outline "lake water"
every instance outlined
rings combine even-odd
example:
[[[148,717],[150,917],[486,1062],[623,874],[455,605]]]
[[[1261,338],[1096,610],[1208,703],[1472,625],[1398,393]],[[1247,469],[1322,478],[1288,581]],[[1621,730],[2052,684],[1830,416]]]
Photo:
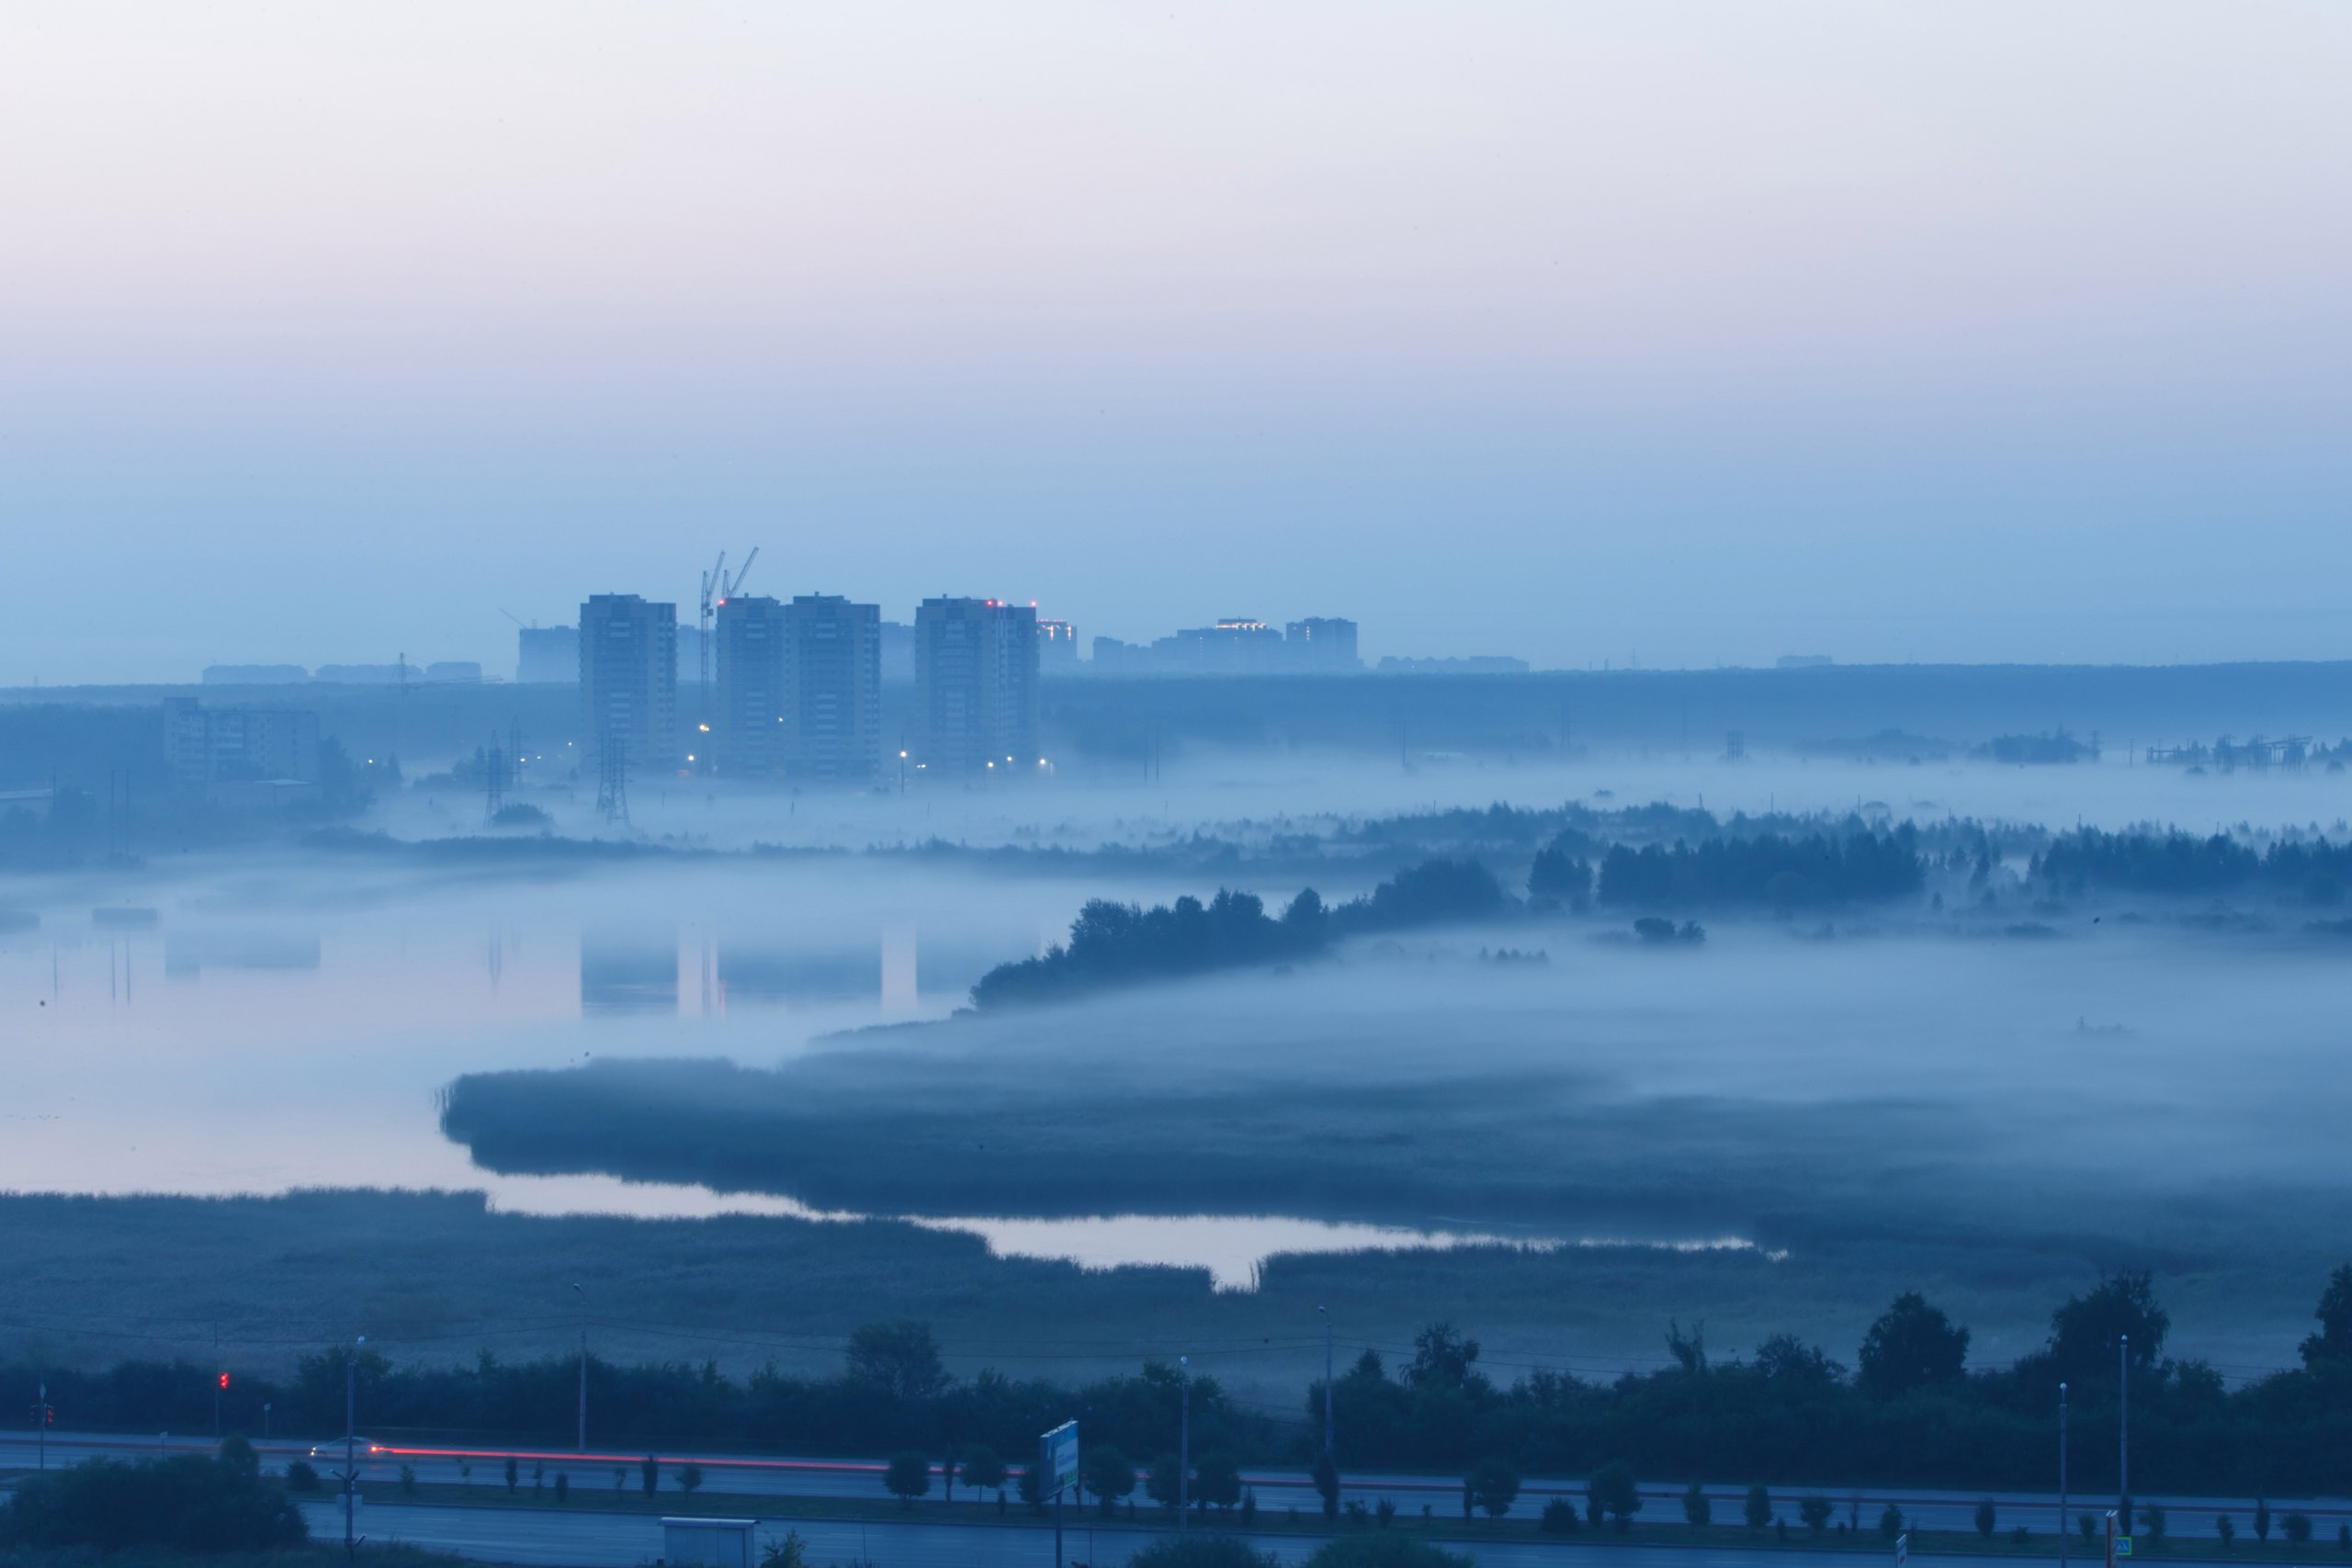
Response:
[[[74,886],[31,878],[0,886],[0,906],[39,913],[39,929],[0,935],[0,1045],[9,1086],[0,1116],[0,1187],[23,1192],[256,1194],[329,1185],[476,1190],[519,1212],[681,1216],[746,1211],[812,1217],[791,1199],[586,1176],[523,1178],[481,1171],[437,1129],[440,1091],[469,1070],[566,1066],[602,1057],[723,1057],[756,1066],[785,1059],[839,1030],[945,1017],[986,967],[1057,938],[1085,897],[1159,899],[1208,886],[1110,875],[1041,876],[898,858],[833,856],[643,863],[522,875],[288,854],[171,860]],[[1351,763],[1210,764],[1170,786],[1059,789],[938,798],[655,795],[639,807],[641,830],[708,842],[858,846],[944,835],[1016,844],[1140,841],[1212,823],[1487,802],[1632,804],[1662,797],[1723,810],[1864,806],[1901,816],[1982,815],[2051,821],[2340,824],[2349,790],[2342,775],[2201,776],[2125,765],[2028,770],[1632,759],[1555,771],[1430,765],[1409,776]],[[1269,1214],[971,1218],[912,1213],[915,1223],[971,1231],[1003,1254],[1205,1266],[1226,1288],[1246,1288],[1262,1258],[1278,1252],[1501,1242],[1549,1247],[1612,1238],[1479,1227],[1348,1224]],[[468,830],[457,805],[411,796],[384,815],[408,831]],[[1740,1236],[1642,1237],[1665,1246],[1747,1246]],[[99,907],[155,910],[153,925],[94,919]],[[551,798],[568,830],[597,827]]]

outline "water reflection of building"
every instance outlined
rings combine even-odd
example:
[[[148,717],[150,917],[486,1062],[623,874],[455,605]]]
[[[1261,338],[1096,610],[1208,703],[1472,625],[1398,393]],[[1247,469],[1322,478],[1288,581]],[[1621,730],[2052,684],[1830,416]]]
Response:
[[[581,944],[580,993],[582,1011],[590,1014],[676,1013],[679,1004],[677,939],[673,931],[610,931],[582,934]]]
[[[723,1004],[729,1009],[746,1006],[784,1006],[805,1007],[855,1002],[874,1003],[882,993],[883,962],[879,949],[810,951],[787,947],[726,944],[719,949],[717,966]]]
[[[315,971],[321,967],[322,947],[318,935],[269,932],[174,931],[165,940],[164,970],[169,978],[191,978],[206,968],[258,971]]]

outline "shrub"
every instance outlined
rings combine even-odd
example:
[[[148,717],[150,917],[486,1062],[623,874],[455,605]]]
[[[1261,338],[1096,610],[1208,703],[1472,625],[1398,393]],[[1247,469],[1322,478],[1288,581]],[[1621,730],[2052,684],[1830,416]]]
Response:
[[[698,1462],[687,1461],[680,1468],[678,1479],[681,1489],[690,1495],[700,1487],[705,1478],[705,1473]]]
[[[1743,1513],[1744,1522],[1751,1529],[1762,1529],[1772,1521],[1771,1497],[1767,1487],[1759,1483],[1751,1485],[1747,1490]]]
[[[2269,1537],[2272,1519],[2271,1512],[2266,1499],[2257,1498],[2253,1515],[2253,1528],[2258,1540],[2266,1542]]]
[[[2225,1551],[2235,1538],[2236,1528],[2231,1516],[2224,1514],[2216,1516],[2215,1526],[2216,1534]],[[2086,1527],[2090,1517],[2086,1515],[2085,1518]],[[2086,1528],[2085,1534],[2087,1540],[2090,1532]]]
[[[1128,1560],[1131,1568],[1278,1568],[1279,1559],[1272,1552],[1257,1552],[1239,1538],[1204,1533],[1197,1535],[1164,1535],[1133,1554]]]
[[[2312,1522],[2308,1515],[2300,1511],[2291,1511],[2283,1516],[2281,1522],[2282,1532],[2289,1542],[2300,1545],[2309,1543],[2312,1534]]]
[[[931,1484],[931,1468],[928,1457],[918,1451],[908,1450],[893,1455],[888,1462],[884,1477],[885,1489],[900,1500],[902,1506],[910,1506],[912,1502],[927,1494]]]
[[[1375,1521],[1381,1529],[1388,1529],[1393,1522],[1396,1512],[1396,1504],[1390,1499],[1384,1496],[1378,1499],[1374,1511]]]
[[[1975,1528],[1981,1538],[1989,1540],[1994,1534],[1996,1525],[1996,1509],[1993,1499],[1987,1498],[1980,1501],[1975,1509],[1973,1518]]]
[[[2008,1540],[2013,1545],[2021,1547],[2027,1545],[2030,1540],[2030,1530],[2027,1526],[2019,1525],[2013,1528],[2008,1533]]]
[[[1441,1549],[1412,1534],[1391,1532],[1364,1532],[1333,1539],[1306,1560],[1306,1568],[1475,1568],[1470,1557]]]
[[[1700,1482],[1694,1480],[1687,1487],[1681,1501],[1683,1512],[1687,1522],[1694,1528],[1704,1528],[1712,1523],[1712,1505]]]
[[[994,1450],[985,1445],[973,1445],[964,1451],[961,1467],[964,1481],[976,1492],[995,1491],[999,1493],[1001,1505],[1007,1480],[1007,1466]]]
[[[1238,1464],[1229,1452],[1211,1450],[1194,1462],[1193,1480],[1193,1500],[1195,1506],[1230,1508],[1239,1502],[1242,1495],[1242,1482]]]
[[[510,1457],[504,1461],[503,1472],[504,1482],[511,1495],[518,1490],[520,1474],[518,1461]]]
[[[1521,1479],[1517,1471],[1507,1460],[1497,1457],[1484,1461],[1473,1468],[1464,1481],[1478,1505],[1490,1517],[1499,1518],[1508,1513],[1520,1490]]]
[[[1117,1448],[1104,1443],[1085,1450],[1080,1461],[1084,1486],[1097,1496],[1102,1515],[1109,1517],[1116,1502],[1129,1496],[1136,1488],[1137,1478],[1133,1465]]]
[[[398,1477],[398,1484],[400,1492],[406,1495],[415,1495],[418,1490],[416,1475],[413,1465],[403,1464],[399,1467]]]
[[[321,1490],[321,1480],[316,1469],[306,1461],[295,1460],[287,1466],[285,1477],[288,1491],[306,1494],[316,1493]]]
[[[556,1476],[554,1486],[556,1500],[560,1505],[568,1502],[570,1491],[568,1472],[559,1472]]]
[[[300,1545],[308,1537],[301,1513],[288,1496],[262,1482],[249,1447],[243,1457],[183,1456],[133,1464],[96,1458],[68,1469],[29,1476],[20,1483],[6,1522],[8,1540],[33,1548],[85,1546],[109,1551],[140,1545],[212,1552],[277,1550]]]
[[[2160,1545],[2165,1536],[2167,1522],[2165,1511],[2161,1506],[2150,1506],[2143,1510],[2142,1532],[2152,1545]]]
[[[1628,1528],[1633,1515],[1639,1512],[1643,1505],[1631,1467],[1621,1460],[1604,1465],[1589,1479],[1587,1489],[1592,1509],[1608,1516],[1620,1531]]]
[[[1899,1507],[1889,1502],[1879,1517],[1878,1526],[1881,1535],[1891,1542],[1903,1533],[1904,1517]]]
[[[1556,1497],[1546,1502],[1540,1515],[1539,1529],[1545,1533],[1563,1535],[1575,1534],[1579,1530],[1581,1522],[1576,1506],[1568,1499]]]
[[[641,1488],[644,1495],[650,1497],[657,1493],[660,1477],[660,1463],[657,1457],[649,1454],[639,1463]]]
[[[1825,1530],[1834,1512],[1834,1506],[1828,1498],[1818,1496],[1806,1496],[1799,1502],[1799,1515],[1804,1525],[1816,1535]]]

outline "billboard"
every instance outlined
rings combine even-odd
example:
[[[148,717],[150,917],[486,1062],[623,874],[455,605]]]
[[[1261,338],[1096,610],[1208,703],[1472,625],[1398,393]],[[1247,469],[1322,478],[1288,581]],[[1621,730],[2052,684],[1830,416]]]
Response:
[[[1074,1419],[1045,1434],[1040,1438],[1038,1472],[1040,1498],[1050,1497],[1077,1484],[1079,1469],[1079,1427]]]

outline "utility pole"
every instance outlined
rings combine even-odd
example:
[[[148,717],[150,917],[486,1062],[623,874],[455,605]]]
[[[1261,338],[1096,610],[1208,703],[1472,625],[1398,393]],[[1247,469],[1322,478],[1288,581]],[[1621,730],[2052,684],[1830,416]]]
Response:
[[[1180,1535],[1187,1532],[1189,1502],[1189,1356],[1180,1355],[1181,1403],[1178,1488],[1179,1526]]]
[[[1326,1328],[1325,1427],[1324,1434],[1324,1452],[1327,1457],[1334,1457],[1333,1326],[1328,1306],[1318,1306],[1317,1311],[1323,1317]]]
[[[578,1296],[581,1314],[580,1328],[580,1354],[577,1445],[579,1451],[584,1453],[586,1450],[585,1435],[587,1406],[587,1343],[584,1291],[581,1283],[575,1282],[572,1287]]]
[[[356,1550],[355,1516],[356,1495],[356,1371],[359,1348],[365,1345],[365,1336],[358,1336],[346,1358],[346,1464],[345,1475],[345,1542],[347,1559]]]
[[[2120,1394],[2119,1434],[2119,1511],[2128,1511],[2130,1505],[2128,1469],[2128,1421],[2129,1335],[2120,1336],[2119,1355],[2120,1391]],[[2125,1521],[2127,1534],[2130,1522]]]
[[[2068,1557],[2067,1534],[2069,1507],[2067,1466],[2068,1453],[2067,1427],[2067,1385],[2063,1382],[2059,1386],[2059,1500],[2058,1538],[2060,1568],[2067,1568]]]
[[[47,1399],[46,1385],[44,1382],[38,1386],[37,1401],[34,1410],[38,1434],[39,1469],[46,1471],[46,1430],[53,1416],[53,1411]]]

